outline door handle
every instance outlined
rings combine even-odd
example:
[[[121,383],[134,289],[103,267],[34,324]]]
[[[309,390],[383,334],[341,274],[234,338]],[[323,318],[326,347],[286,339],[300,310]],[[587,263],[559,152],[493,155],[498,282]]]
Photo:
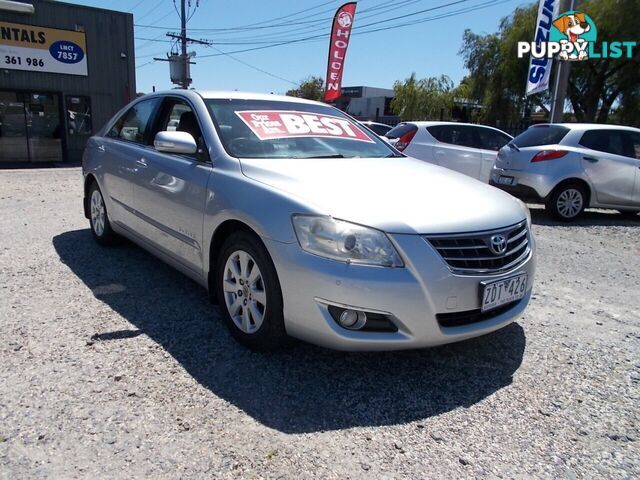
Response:
[[[583,156],[583,159],[592,163],[596,163],[600,160],[598,159],[593,157],[587,156]]]
[[[136,165],[143,168],[147,168],[148,166],[145,158],[141,158],[135,161]]]
[[[103,153],[107,150],[106,149],[104,145],[99,145],[97,148],[97,149],[99,152]]]

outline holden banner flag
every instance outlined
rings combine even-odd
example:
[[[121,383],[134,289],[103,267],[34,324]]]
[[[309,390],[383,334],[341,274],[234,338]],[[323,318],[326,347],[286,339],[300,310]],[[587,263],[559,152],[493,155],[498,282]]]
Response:
[[[351,2],[345,4],[338,8],[334,17],[331,32],[324,100],[328,102],[333,101],[341,96],[341,88],[344,65],[352,27],[354,20],[357,2]]]
[[[527,75],[526,96],[545,91],[549,88],[551,69],[553,60],[549,58],[535,58],[531,56]],[[553,20],[557,18],[560,0],[540,0],[536,25],[534,41],[539,49],[540,44],[549,40]]]

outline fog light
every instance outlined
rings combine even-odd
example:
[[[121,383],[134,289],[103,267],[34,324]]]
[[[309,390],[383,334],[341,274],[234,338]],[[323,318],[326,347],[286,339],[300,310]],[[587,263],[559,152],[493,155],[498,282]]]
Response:
[[[346,309],[340,315],[339,319],[339,323],[345,328],[355,330],[362,328],[366,322],[367,318],[365,312]]]

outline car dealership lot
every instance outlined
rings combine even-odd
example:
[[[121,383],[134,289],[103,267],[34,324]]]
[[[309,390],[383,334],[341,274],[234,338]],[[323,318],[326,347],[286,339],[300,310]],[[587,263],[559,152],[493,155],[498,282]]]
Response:
[[[5,478],[119,476],[317,478],[519,477],[573,478],[590,477],[634,478],[640,473],[640,222],[614,213],[590,211],[574,225],[555,224],[537,207],[532,213],[538,244],[538,268],[532,302],[520,321],[497,333],[460,344],[429,350],[376,354],[338,353],[299,343],[280,353],[257,355],[233,342],[201,287],[129,242],[109,250],[95,245],[82,212],[81,172],[78,168],[0,171],[0,385],[0,476]]]

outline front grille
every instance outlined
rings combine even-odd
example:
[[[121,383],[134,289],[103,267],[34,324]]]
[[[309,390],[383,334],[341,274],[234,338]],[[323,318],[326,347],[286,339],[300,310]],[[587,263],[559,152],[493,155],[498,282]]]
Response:
[[[454,272],[468,274],[479,274],[498,273],[508,271],[522,264],[529,256],[531,249],[526,221],[505,228],[482,232],[460,234],[428,235],[424,237],[438,252]],[[499,235],[505,236],[506,248],[501,254],[491,248],[493,238],[499,242]]]
[[[506,312],[517,305],[522,300],[518,300],[488,311],[483,313],[480,309],[460,312],[444,313],[436,314],[436,318],[439,324],[443,327],[454,327],[467,325],[483,321],[488,320]]]

